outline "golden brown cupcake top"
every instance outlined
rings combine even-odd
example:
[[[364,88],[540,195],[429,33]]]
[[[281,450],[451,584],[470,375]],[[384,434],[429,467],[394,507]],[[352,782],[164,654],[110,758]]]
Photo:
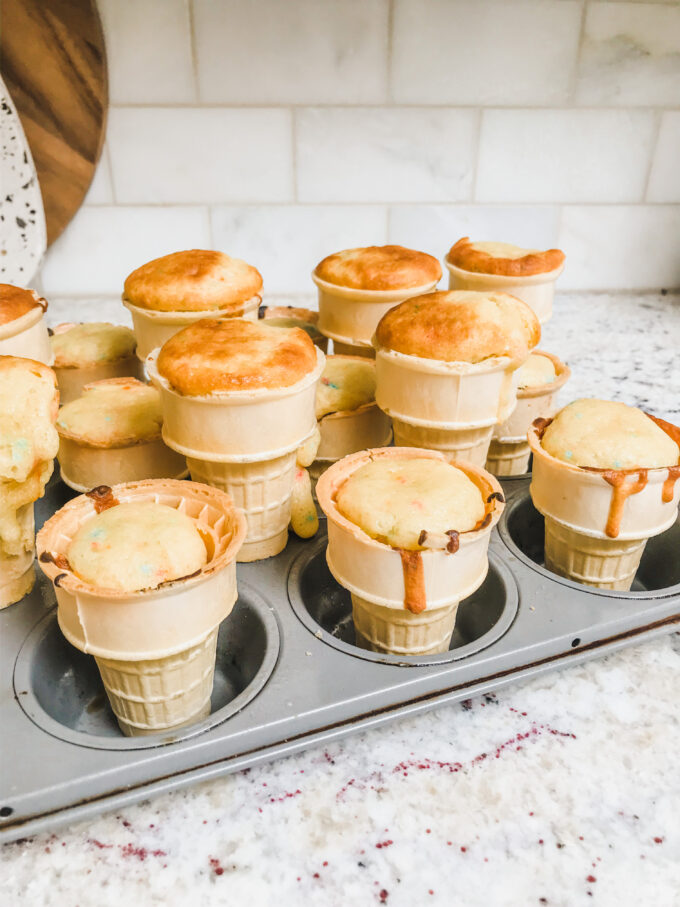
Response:
[[[7,324],[21,317],[39,306],[44,312],[48,304],[34,290],[21,288],[7,284],[0,284],[0,325]]]
[[[50,341],[54,356],[54,368],[84,368],[134,357],[137,343],[133,332],[129,327],[100,322],[58,325]]]
[[[540,325],[532,309],[524,302],[508,294],[465,291],[441,291],[410,298],[389,310],[379,322],[375,336],[378,347],[428,359],[477,363],[492,357],[507,357],[516,362],[523,362],[540,338]]]
[[[160,311],[183,311],[188,312],[227,309],[233,314],[239,314],[239,309],[244,303],[260,293],[262,286],[262,277],[256,268],[239,259],[233,258],[219,251],[203,250],[189,250],[169,254],[153,260],[139,267],[128,276],[124,285],[124,298],[135,306]]]
[[[163,419],[160,394],[157,389],[133,378],[119,377],[93,382],[84,386],[81,396],[61,407],[56,425],[60,436],[91,447],[108,448],[119,448],[160,439]]]
[[[158,371],[181,395],[200,396],[227,391],[288,387],[298,382],[315,369],[317,364],[317,350],[309,336],[300,327],[286,328],[269,326],[262,321],[251,322],[240,319],[203,319],[180,331],[166,342],[159,353],[157,364]]]
[[[322,260],[315,269],[315,276],[326,282],[339,286],[356,289],[382,291],[414,288],[435,283],[440,279],[442,271],[438,260],[431,255],[397,245],[387,245],[349,249],[332,254]]]
[[[560,249],[551,249],[544,251],[522,248],[505,242],[471,242],[467,236],[454,243],[447,256],[447,262],[464,270],[478,273],[521,277],[551,272],[560,267],[566,258]]]

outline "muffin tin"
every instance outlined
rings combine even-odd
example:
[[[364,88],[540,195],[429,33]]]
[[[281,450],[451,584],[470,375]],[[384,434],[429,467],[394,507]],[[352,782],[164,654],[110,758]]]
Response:
[[[481,588],[461,605],[449,652],[406,659],[367,651],[355,646],[349,594],[332,579],[325,562],[325,521],[314,539],[305,542],[292,537],[286,549],[275,558],[238,566],[239,601],[220,631],[211,716],[179,732],[141,738],[124,738],[113,718],[93,659],[70,647],[58,630],[52,586],[41,575],[33,592],[18,604],[0,612],[1,678],[0,720],[5,741],[12,741],[12,758],[6,758],[0,794],[0,841],[9,841],[138,801],[159,793],[238,770],[410,714],[500,688],[508,683],[571,663],[577,663],[678,628],[680,621],[680,522],[648,542],[631,593],[589,589],[546,572],[543,566],[543,522],[529,498],[529,475],[503,481],[508,503],[489,547],[489,573]],[[37,527],[74,494],[56,478],[36,506]]]

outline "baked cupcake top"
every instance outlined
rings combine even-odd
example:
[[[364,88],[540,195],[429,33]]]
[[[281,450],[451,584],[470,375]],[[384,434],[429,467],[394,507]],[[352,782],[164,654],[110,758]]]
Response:
[[[464,532],[475,528],[485,518],[485,506],[481,491],[463,471],[444,461],[418,457],[405,459],[387,458],[372,460],[352,473],[338,491],[335,498],[339,512],[374,539],[395,548],[419,550],[423,531],[430,533]]]
[[[521,277],[550,272],[560,267],[565,259],[564,253],[558,249],[543,250],[527,249],[503,242],[471,242],[467,236],[456,242],[448,252],[447,261],[460,269],[478,273]]]
[[[136,340],[133,332],[129,327],[98,322],[58,326],[50,340],[54,356],[54,366],[58,368],[77,368],[90,367],[105,362],[111,362],[131,357],[135,354]]]
[[[7,284],[0,284],[0,325],[7,324],[19,318],[38,307],[45,311],[48,303],[38,295],[34,290],[21,288]]]
[[[309,336],[299,328],[272,327],[262,321],[252,322],[241,319],[202,319],[178,332],[163,345],[158,356],[157,365],[159,374],[166,378],[175,390],[184,395],[199,396],[227,391],[287,387],[297,383],[317,367],[317,350]]]
[[[169,254],[153,260],[139,267],[128,276],[124,285],[124,299],[139,307],[160,311],[177,311],[192,312],[196,311],[225,310],[233,311],[237,314],[244,303],[260,293],[262,286],[262,277],[256,268],[239,259],[233,258],[219,251],[205,250],[188,250]]]
[[[415,288],[437,282],[441,276],[441,267],[438,260],[431,255],[397,245],[363,247],[345,250],[329,255],[318,264],[314,272],[315,276],[326,282],[343,287],[365,290],[383,291]]]
[[[51,473],[51,462],[57,453],[59,441],[54,425],[58,409],[58,394],[55,374],[48,366],[34,360],[10,356],[0,356],[0,480],[22,483],[32,476],[46,480]],[[36,497],[42,493],[41,488]]]
[[[538,352],[530,353],[528,358],[518,370],[518,389],[523,389],[542,386],[549,383],[553,383],[557,379],[557,374],[555,366],[552,360],[548,357]]]
[[[542,447],[552,456],[575,466],[608,469],[627,469],[665,467],[679,464],[680,448],[652,419],[639,409],[622,403],[595,399],[579,399],[564,407],[546,427],[541,439]]]
[[[375,376],[375,361],[364,358],[338,355],[327,356],[323,374],[317,387],[316,398],[316,418],[320,419],[325,415],[338,411],[353,411],[363,405],[375,402],[376,377]]]
[[[451,362],[478,363],[493,357],[507,357],[518,363],[524,361],[540,339],[540,324],[532,309],[522,301],[505,293],[487,293],[468,291],[440,291],[408,299],[388,311],[379,322],[375,335],[375,347],[429,359]]]
[[[199,571],[208,561],[206,547],[192,519],[175,509],[166,505],[146,501],[140,502],[120,503],[93,516],[84,523],[75,534],[67,550],[67,559],[72,571],[82,580],[98,588],[120,591],[132,591],[155,588],[162,583],[189,576]]]
[[[82,395],[63,406],[60,410],[56,425],[60,436],[92,447],[115,448],[151,441],[160,438],[163,419],[160,394],[156,389],[133,378],[113,378],[90,383],[84,387]]]

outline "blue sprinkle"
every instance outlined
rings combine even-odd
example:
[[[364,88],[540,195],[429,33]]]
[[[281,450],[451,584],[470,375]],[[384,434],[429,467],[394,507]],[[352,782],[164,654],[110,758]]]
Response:
[[[578,410],[575,414],[576,418],[578,419],[582,419],[583,417],[583,413],[579,411]]]
[[[89,538],[102,538],[105,534],[105,528],[98,527],[91,530],[89,534]]]
[[[573,455],[571,450],[565,450],[564,452],[564,456],[566,459],[570,459],[574,456]]]
[[[140,571],[146,576],[150,576],[153,571],[153,566],[147,563],[145,563],[140,566]]]
[[[334,389],[339,389],[339,385],[335,383],[329,381],[329,386]]]
[[[110,415],[105,416],[105,422],[110,422],[112,418]]]
[[[13,462],[19,462],[28,451],[29,447],[28,439],[21,438],[12,442],[12,456]]]
[[[613,465],[615,466],[613,467],[619,469],[623,467],[622,466],[621,462],[617,460],[615,460]]]

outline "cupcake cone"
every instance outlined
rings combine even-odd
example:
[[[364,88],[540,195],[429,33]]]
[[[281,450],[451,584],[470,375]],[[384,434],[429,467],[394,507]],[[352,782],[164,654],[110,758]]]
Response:
[[[291,500],[296,467],[296,450],[275,459],[242,463],[234,462],[216,462],[187,458],[188,466],[193,479],[223,490],[231,496],[236,506],[245,513],[248,528],[246,539],[236,559],[240,562],[253,561],[273,556],[281,552],[287,543],[289,522],[291,518]]]
[[[486,469],[492,474],[498,476],[511,476],[522,475],[527,472],[531,452],[527,441],[506,441],[493,438],[490,443],[486,460]]]
[[[344,355],[357,356],[374,359],[375,357],[375,349],[369,344],[362,344],[345,342],[335,339],[333,341],[333,352],[337,355]]]
[[[601,588],[622,591],[630,591],[647,539],[630,539],[624,540],[593,537],[569,528],[546,517],[545,522],[545,567],[555,573],[579,583]]]
[[[458,601],[445,607],[434,610],[427,609],[418,615],[406,610],[395,613],[394,609],[385,607],[352,594],[353,618],[357,645],[368,650],[382,653],[401,654],[410,656],[441,653],[448,650],[455,623]]]
[[[16,515],[16,520],[19,526],[21,538],[25,540],[9,553],[4,548],[0,539],[0,609],[4,608],[21,600],[32,588],[35,582],[34,559],[35,550],[33,542],[34,536],[34,506],[32,502],[20,508]],[[25,541],[30,539],[30,544],[26,547]]]
[[[121,729],[126,736],[141,736],[180,727],[197,721],[209,715],[214,673],[218,630],[216,628],[197,644],[166,657],[139,661],[95,657],[109,701]]]
[[[398,447],[416,447],[440,452],[450,461],[462,461],[481,467],[485,464],[494,426],[478,426],[467,428],[446,429],[433,426],[415,425],[393,418],[394,444]]]
[[[218,490],[196,483],[171,480],[148,480],[114,486],[110,491],[119,503],[149,501],[173,507],[193,519],[207,549],[208,561],[198,573],[148,590],[120,592],[98,588],[80,579],[63,564],[72,540],[81,525],[95,514],[95,502],[86,494],[73,499],[52,517],[38,534],[37,547],[41,568],[53,582],[58,604],[58,623],[69,643],[96,658],[106,691],[124,735],[134,736],[163,731],[199,720],[209,713],[215,656],[215,644],[220,623],[229,615],[237,598],[235,559],[246,532],[245,519],[228,497]]]

